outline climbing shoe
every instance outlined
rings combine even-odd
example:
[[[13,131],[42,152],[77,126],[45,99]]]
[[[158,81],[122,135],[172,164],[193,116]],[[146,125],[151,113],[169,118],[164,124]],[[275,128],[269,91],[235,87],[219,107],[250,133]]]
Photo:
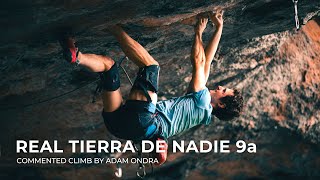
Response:
[[[63,56],[66,61],[70,63],[77,63],[78,65],[79,61],[77,59],[77,58],[79,51],[77,45],[76,47],[75,39],[73,37],[69,36],[63,36],[59,41],[61,46],[63,50]]]

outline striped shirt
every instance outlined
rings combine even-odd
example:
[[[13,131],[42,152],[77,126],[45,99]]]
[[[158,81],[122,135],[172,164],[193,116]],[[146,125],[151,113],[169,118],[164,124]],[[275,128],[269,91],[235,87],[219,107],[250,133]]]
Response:
[[[170,100],[159,101],[156,106],[156,110],[160,116],[159,120],[162,127],[161,135],[166,138],[168,138],[172,136],[187,130],[197,125],[202,124],[209,124],[211,121],[211,117],[212,107],[210,103],[211,101],[211,97],[208,88],[201,90],[201,91],[190,93],[180,97],[169,99]]]

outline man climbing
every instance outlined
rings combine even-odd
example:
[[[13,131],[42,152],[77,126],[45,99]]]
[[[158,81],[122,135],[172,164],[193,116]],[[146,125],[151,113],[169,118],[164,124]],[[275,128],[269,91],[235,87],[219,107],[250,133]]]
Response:
[[[216,29],[211,38],[206,48],[204,50],[202,39],[202,34],[207,25],[208,17],[199,17],[195,30],[195,35],[191,55],[191,60],[193,67],[192,78],[186,95],[180,97],[158,102],[157,99],[159,72],[159,64],[139,43],[134,40],[119,26],[113,26],[108,29],[117,40],[126,56],[136,64],[139,68],[134,84],[125,103],[123,101],[120,89],[120,82],[118,68],[114,60],[107,56],[81,53],[76,46],[73,38],[67,37],[60,41],[63,48],[64,58],[69,62],[78,64],[88,68],[92,71],[100,73],[103,91],[102,93],[103,107],[102,115],[107,129],[114,135],[119,138],[131,140],[137,142],[148,139],[155,141],[161,141],[164,152],[153,154],[159,160],[159,165],[165,162],[167,155],[167,145],[164,140],[170,137],[200,124],[209,124],[211,121],[211,114],[213,114],[221,120],[229,120],[240,115],[242,108],[243,100],[238,90],[227,89],[219,85],[217,89],[209,91],[206,85],[209,76],[210,66],[216,52],[222,32],[223,24],[223,20],[221,11],[215,14],[211,12],[207,14],[216,27]]]

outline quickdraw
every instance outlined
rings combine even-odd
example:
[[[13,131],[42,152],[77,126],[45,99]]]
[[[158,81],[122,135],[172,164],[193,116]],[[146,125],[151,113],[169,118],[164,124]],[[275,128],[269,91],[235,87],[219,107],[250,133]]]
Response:
[[[139,162],[138,168],[136,172],[136,174],[139,178],[143,179],[146,175],[145,166],[142,162]],[[139,150],[136,146],[136,144],[134,144],[135,151],[138,152],[138,158],[142,158],[142,154],[141,150]]]
[[[294,4],[295,16],[295,24],[297,31],[300,27],[298,13],[298,0],[292,0],[293,4]]]

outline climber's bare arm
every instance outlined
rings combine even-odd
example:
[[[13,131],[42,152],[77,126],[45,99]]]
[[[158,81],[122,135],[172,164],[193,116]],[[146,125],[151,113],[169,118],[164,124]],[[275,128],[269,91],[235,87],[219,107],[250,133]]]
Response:
[[[191,61],[193,66],[192,79],[190,83],[188,88],[188,92],[196,92],[201,90],[205,88],[206,83],[204,71],[205,67],[206,58],[202,40],[202,34],[205,28],[208,21],[208,19],[206,18],[199,18],[197,24],[195,28],[195,35],[191,53]]]
[[[210,73],[210,66],[217,50],[220,39],[222,34],[223,24],[223,11],[219,11],[216,13],[210,12],[209,15],[210,18],[214,25],[215,25],[216,29],[213,34],[206,48],[205,49],[205,53],[206,59],[204,71],[205,73],[205,81],[207,81]]]

